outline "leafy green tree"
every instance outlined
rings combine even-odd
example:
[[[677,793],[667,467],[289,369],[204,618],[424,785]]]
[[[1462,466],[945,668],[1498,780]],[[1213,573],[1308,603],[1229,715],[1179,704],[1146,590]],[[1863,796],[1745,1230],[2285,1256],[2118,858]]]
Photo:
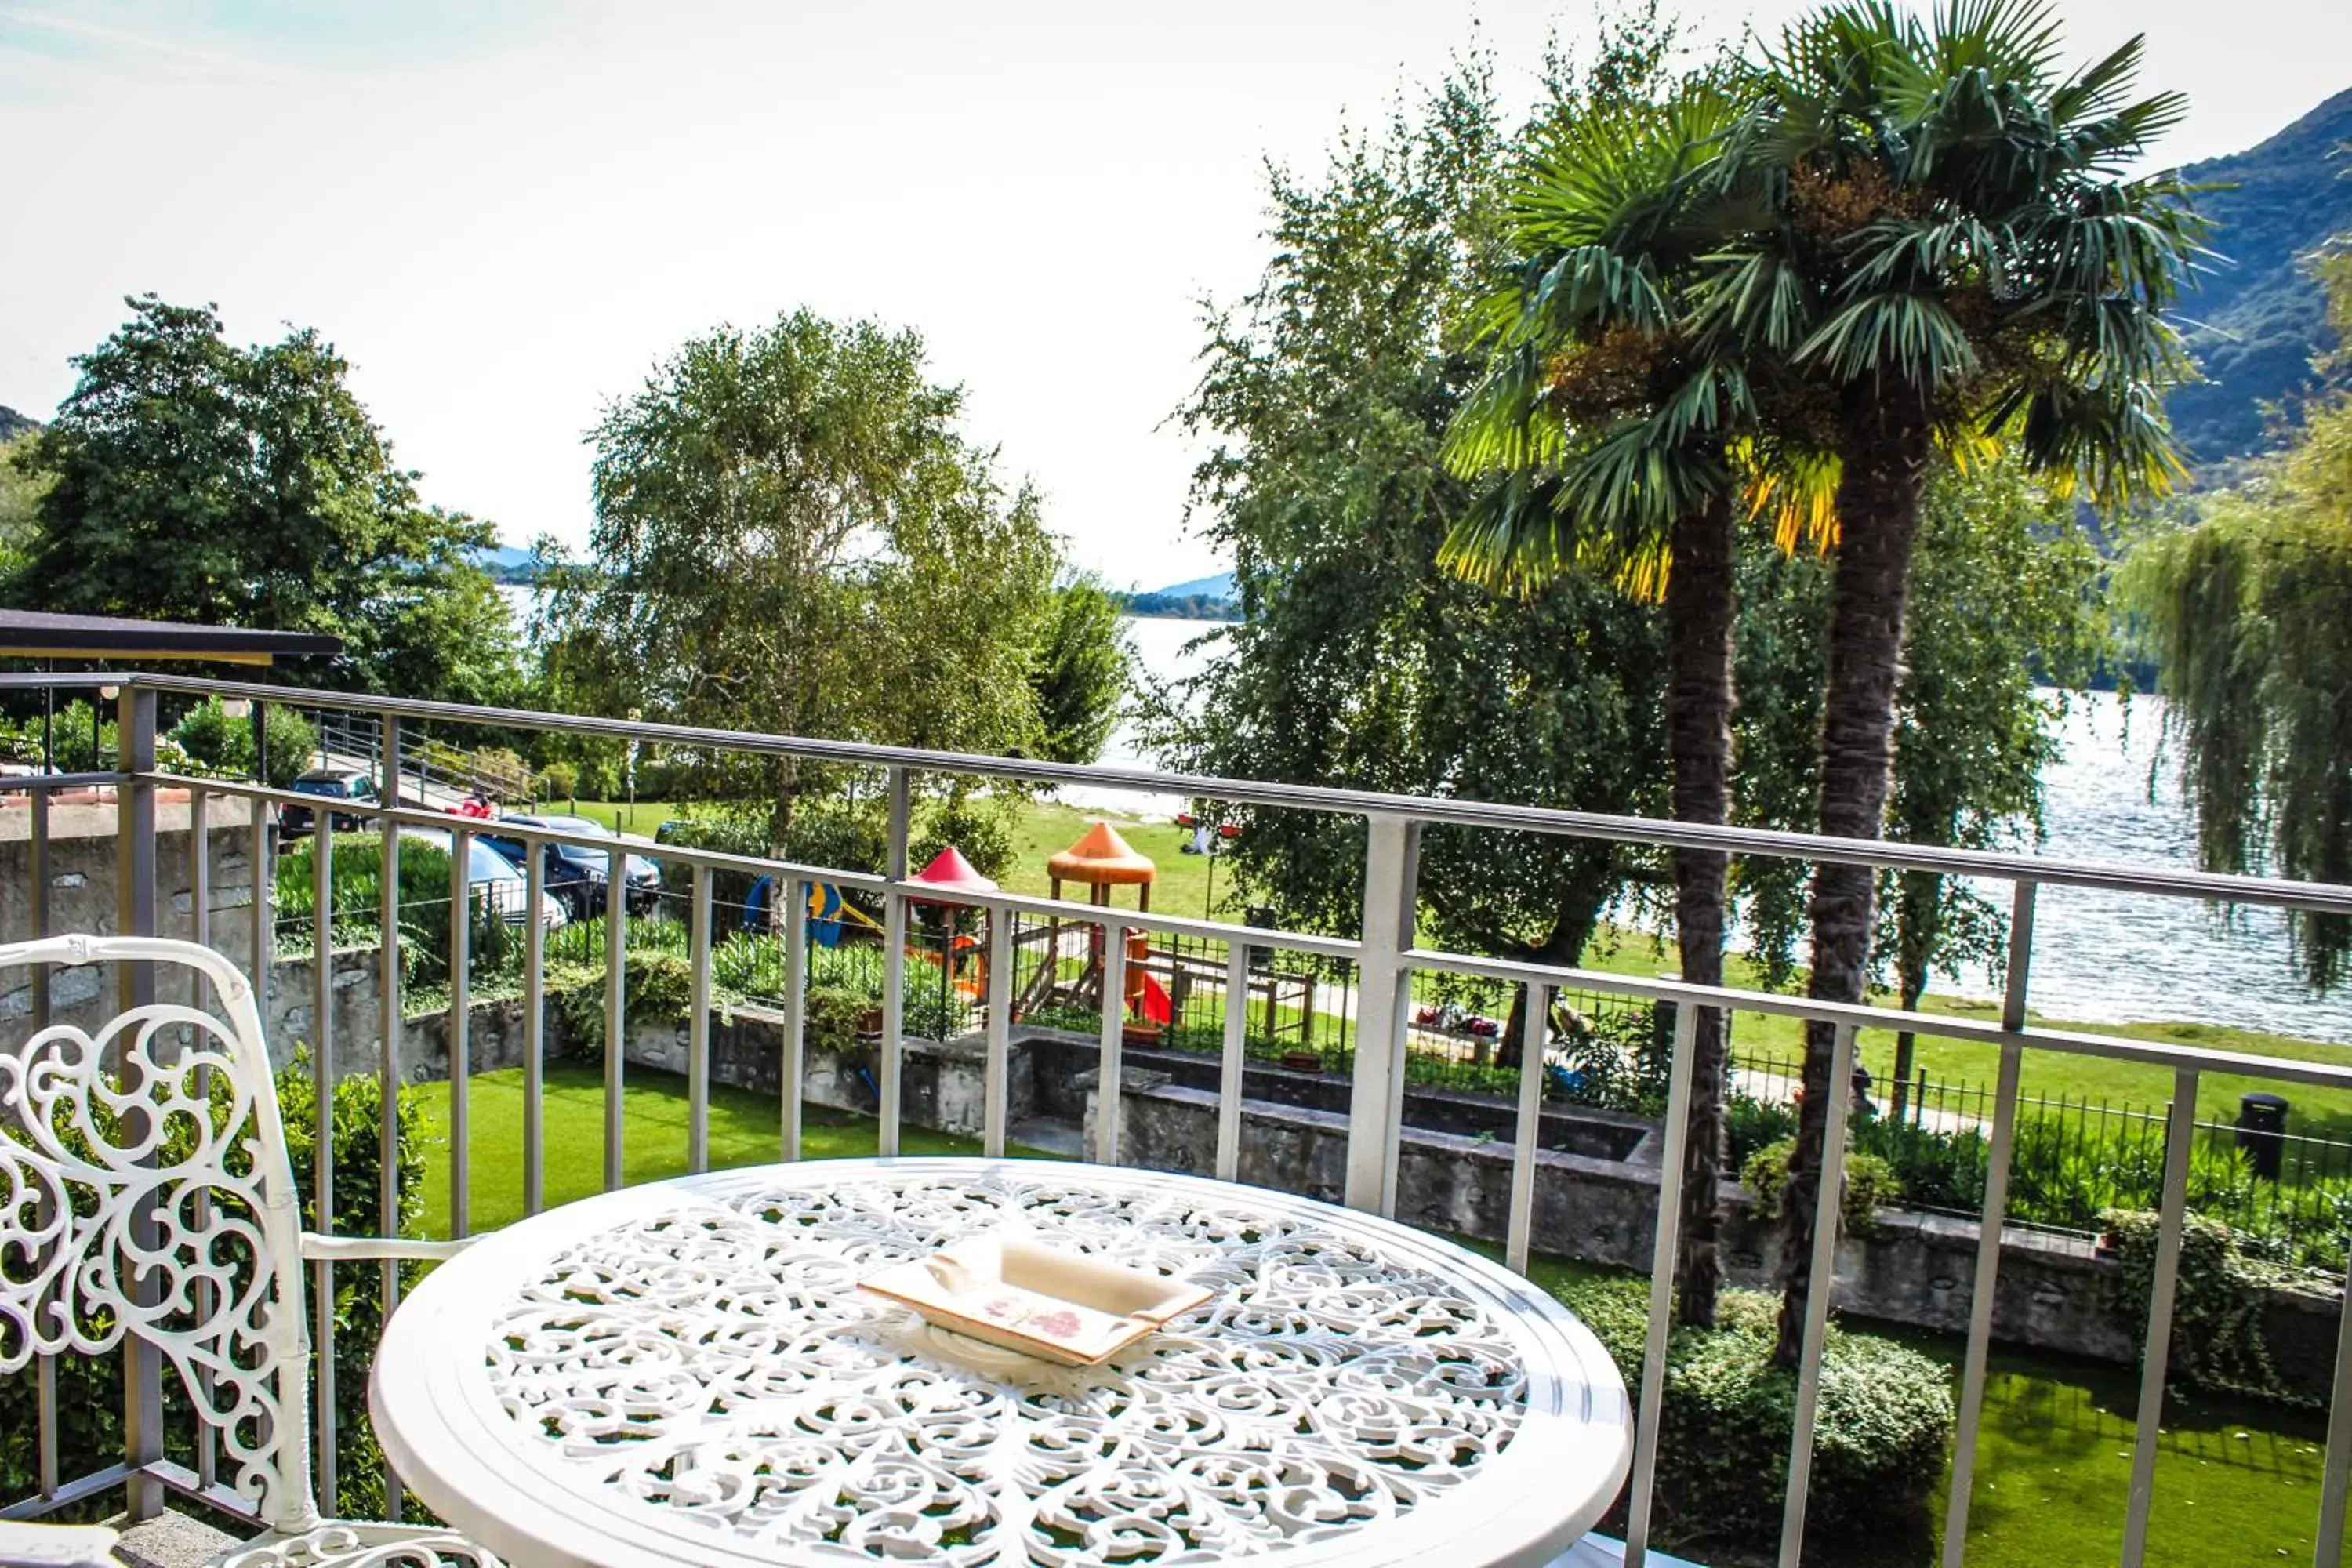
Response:
[[[1216,652],[1186,691],[1161,694],[1147,732],[1181,766],[1281,780],[1615,810],[1654,809],[1662,796],[1662,663],[1655,616],[1601,582],[1570,575],[1520,597],[1492,597],[1438,563],[1440,549],[1473,504],[1475,492],[1441,462],[1446,429],[1482,363],[1458,321],[1485,288],[1503,143],[1486,71],[1475,60],[1382,134],[1343,139],[1318,181],[1272,174],[1273,257],[1255,290],[1212,321],[1204,376],[1181,418],[1213,445],[1194,476],[1194,507],[1208,515],[1207,535],[1232,553],[1244,619],[1213,635]],[[1422,845],[1422,917],[1440,941],[1497,955],[1572,963],[1587,946],[1608,900],[1649,868],[1601,840],[1430,830]],[[1317,929],[1352,930],[1360,911],[1363,826],[1323,815],[1247,808],[1232,851],[1240,881],[1284,919]]]
[[[2208,868],[2232,871],[2272,869],[2292,879],[2352,883],[2352,396],[2340,394],[2311,407],[2288,448],[2259,464],[2241,486],[2202,500],[2193,523],[2145,537],[2127,558],[2120,590],[2145,620],[2167,700],[2166,725],[2198,823],[2200,858]],[[2305,981],[2321,991],[2341,983],[2352,941],[2352,919],[2302,910],[2294,914],[2295,960]],[[2352,258],[2338,254],[2322,262],[2338,329],[2352,333]]]
[[[1133,653],[1121,626],[1119,603],[1097,576],[1082,574],[1055,589],[1031,678],[1044,736],[1042,756],[1059,762],[1083,763],[1095,762],[1117,724],[1129,692]]]
[[[288,679],[469,700],[511,688],[516,651],[504,609],[466,552],[492,540],[488,524],[420,503],[413,473],[394,467],[389,443],[347,385],[349,364],[313,330],[294,330],[278,342],[241,349],[226,342],[212,308],[173,306],[151,294],[128,300],[131,318],[75,363],[81,376],[53,421],[16,458],[17,475],[47,475],[24,561],[6,586],[13,599],[55,610],[324,633],[346,639],[344,659],[292,663]]]
[[[2186,372],[2171,311],[2202,228],[2177,176],[2122,174],[2185,110],[2179,94],[2129,100],[2144,44],[2137,37],[2076,75],[2063,77],[2058,27],[2036,0],[1988,0],[1923,21],[1867,0],[1824,8],[1793,25],[1744,87],[1748,107],[1716,160],[1715,179],[1753,206],[1743,228],[1714,254],[1716,303],[1707,319],[1744,336],[1757,363],[1781,363],[1818,389],[1823,442],[1840,463],[1817,826],[1832,836],[1874,837],[1884,826],[1911,563],[1929,474],[1938,447],[2009,447],[2033,469],[2111,503],[2164,489],[2179,466],[2158,408],[2162,389]],[[1776,1357],[1794,1364],[1811,1283],[1811,1217],[1825,1139],[1832,1031],[1811,1026],[1782,1267],[1789,1289]],[[1813,872],[1810,994],[1825,1001],[1860,1001],[1867,980],[1874,884],[1868,868],[1824,863]]]
[[[17,570],[38,527],[38,504],[54,480],[32,458],[31,449],[36,432],[28,431],[0,443],[0,581]]]
[[[550,687],[569,706],[615,713],[630,708],[687,724],[978,752],[1034,751],[1040,726],[1030,677],[1057,561],[1033,491],[1004,492],[991,453],[971,449],[952,430],[962,394],[927,382],[919,337],[866,322],[838,325],[803,310],[750,331],[724,326],[683,346],[633,395],[611,405],[593,433],[596,514],[586,563],[569,562],[551,542],[540,546],[551,566],[538,626]],[[772,842],[791,844],[796,800],[839,786],[838,773],[778,760],[705,763],[705,794],[757,794],[770,802]]]

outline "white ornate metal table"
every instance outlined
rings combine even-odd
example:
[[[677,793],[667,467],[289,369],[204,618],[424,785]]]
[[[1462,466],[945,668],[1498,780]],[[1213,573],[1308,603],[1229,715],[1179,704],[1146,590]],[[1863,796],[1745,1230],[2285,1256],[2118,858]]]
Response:
[[[723,1172],[612,1192],[511,1225],[437,1269],[393,1316],[370,1390],[376,1431],[401,1475],[435,1510],[515,1564],[944,1563],[961,1568],[1087,1568],[1267,1558],[1267,1566],[1546,1563],[1590,1529],[1618,1492],[1629,1463],[1630,1426],[1623,1384],[1592,1334],[1532,1283],[1439,1238],[1349,1209],[1198,1178],[1046,1162],[906,1159],[811,1163]],[[904,1309],[854,1289],[862,1277],[1006,1223],[1026,1224],[1044,1240],[1192,1279],[1217,1290],[1209,1303],[1105,1365],[1075,1369],[964,1355]]]

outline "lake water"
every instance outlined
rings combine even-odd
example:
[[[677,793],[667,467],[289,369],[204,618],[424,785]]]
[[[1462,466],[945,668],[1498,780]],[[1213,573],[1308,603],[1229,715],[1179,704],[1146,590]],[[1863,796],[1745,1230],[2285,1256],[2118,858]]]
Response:
[[[2090,1022],[2155,1020],[2214,1023],[2352,1045],[2352,993],[2315,999],[2293,977],[2286,921],[2277,911],[2243,910],[2229,915],[2179,900],[2045,886],[2039,897],[2031,993],[2035,1010],[2050,1016]],[[2163,719],[2160,700],[2142,696],[2126,706],[2110,693],[2074,699],[2063,725],[2063,755],[2045,777],[2047,837],[2036,853],[2056,859],[2187,868],[2195,866],[2194,824],[2168,770],[2148,788]],[[1187,647],[1218,623],[1133,617],[1125,622],[1144,671],[1166,680],[1197,669],[1204,655]],[[1182,797],[1139,792],[1073,788],[1061,797],[1077,805],[1165,816],[1186,809]],[[1150,767],[1131,730],[1122,724],[1105,749],[1104,765]],[[1985,996],[1999,994],[1998,982],[1979,973],[1936,982],[1936,989]],[[529,618],[530,590],[503,589],[520,621]],[[1989,884],[1982,891],[2005,910],[2007,884]]]
[[[2286,919],[2275,910],[2242,910],[2228,917],[2192,901],[2045,886],[2039,895],[2030,992],[2034,1008],[2046,1016],[2086,1022],[2171,1021],[2215,1023],[2352,1045],[2352,993],[2316,999],[2293,977]],[[2061,729],[2064,754],[2045,774],[2046,838],[2035,852],[2053,859],[2195,868],[2194,821],[2168,769],[2148,788],[2163,721],[2161,700],[2142,696],[2126,705],[2111,693],[2074,698]],[[1215,623],[1137,617],[1127,623],[1144,668],[1164,679],[1196,669],[1203,655],[1185,648]],[[1184,808],[1181,798],[1089,790],[1065,793],[1077,803],[1170,815]],[[1936,990],[1998,996],[1999,980],[1979,973],[1934,982]],[[1105,764],[1150,766],[1124,726],[1106,749]],[[2009,906],[2010,886],[1994,882],[1981,890],[2002,910]]]

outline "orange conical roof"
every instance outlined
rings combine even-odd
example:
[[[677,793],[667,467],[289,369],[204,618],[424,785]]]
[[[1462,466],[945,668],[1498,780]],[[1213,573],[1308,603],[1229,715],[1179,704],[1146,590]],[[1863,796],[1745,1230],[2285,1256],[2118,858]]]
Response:
[[[1157,876],[1155,863],[1132,848],[1108,823],[1097,821],[1075,844],[1048,859],[1049,875],[1058,879],[1097,885],[1149,884]]]
[[[919,871],[914,874],[910,880],[950,889],[981,892],[998,890],[999,884],[979,872],[957,848],[951,845],[944,847]]]

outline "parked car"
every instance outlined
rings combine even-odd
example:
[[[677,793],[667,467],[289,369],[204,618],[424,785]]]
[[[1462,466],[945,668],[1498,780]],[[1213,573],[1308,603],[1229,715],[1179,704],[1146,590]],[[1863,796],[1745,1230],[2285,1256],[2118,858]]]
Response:
[[[468,843],[467,886],[509,925],[520,926],[524,921],[529,887],[521,870],[480,837]],[[552,930],[566,925],[570,917],[563,901],[550,891],[541,893],[539,920],[542,929]],[[451,835],[440,830],[404,826],[399,831],[403,841],[433,845],[446,854],[451,850]]]
[[[542,843],[545,888],[566,903],[573,918],[588,918],[602,911],[605,904],[608,857],[606,850],[571,844]],[[641,855],[625,855],[625,905],[633,914],[645,914],[656,907],[660,893],[660,868],[655,860]],[[587,817],[565,815],[541,816],[509,815],[498,818],[499,823],[550,828],[611,839],[616,837],[610,827]],[[495,824],[478,838],[519,868],[527,864],[529,839],[498,833]]]
[[[289,788],[302,794],[334,800],[377,804],[380,798],[374,780],[366,772],[358,769],[329,766],[310,769],[293,781]],[[282,806],[279,813],[279,830],[287,837],[304,836],[315,830],[312,809],[289,804]],[[336,832],[354,830],[366,819],[355,813],[335,810],[331,812],[331,824]]]

